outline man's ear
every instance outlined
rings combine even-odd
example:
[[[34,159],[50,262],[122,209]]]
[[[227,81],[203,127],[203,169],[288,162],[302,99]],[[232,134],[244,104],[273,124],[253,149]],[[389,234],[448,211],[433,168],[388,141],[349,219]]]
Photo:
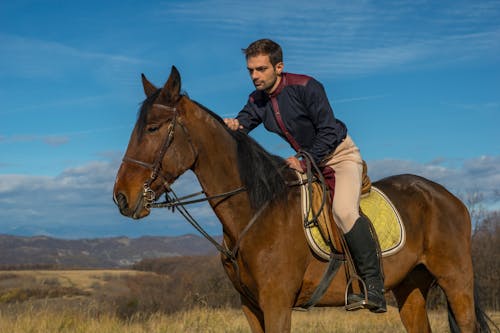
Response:
[[[282,62],[280,62],[275,65],[275,72],[279,75],[281,75],[284,69],[284,63]]]

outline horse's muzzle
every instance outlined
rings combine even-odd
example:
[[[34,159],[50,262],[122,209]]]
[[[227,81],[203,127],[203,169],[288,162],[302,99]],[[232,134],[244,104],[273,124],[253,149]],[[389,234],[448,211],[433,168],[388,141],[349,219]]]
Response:
[[[113,199],[115,203],[118,207],[120,211],[123,215],[126,215],[125,212],[128,211],[128,204],[126,196],[122,193],[118,193],[118,194],[113,196]]]
[[[131,209],[126,195],[121,192],[119,192],[113,196],[113,200],[118,207],[121,214],[128,217],[135,219],[139,219],[149,215],[149,211],[144,209],[142,202],[143,202],[142,198],[138,201],[141,201],[136,205],[136,209]]]

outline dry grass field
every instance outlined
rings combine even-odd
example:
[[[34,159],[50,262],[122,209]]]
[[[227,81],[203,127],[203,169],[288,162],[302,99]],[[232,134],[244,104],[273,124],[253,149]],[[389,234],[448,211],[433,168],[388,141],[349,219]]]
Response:
[[[22,333],[71,332],[112,333],[152,333],[169,332],[173,333],[200,332],[250,332],[248,325],[241,311],[236,309],[195,309],[171,315],[156,314],[147,318],[133,318],[125,322],[110,314],[96,315],[84,307],[78,311],[74,309],[67,309],[58,311],[31,306],[23,309],[21,313],[13,316],[0,312],[0,332]],[[388,314],[376,315],[367,312],[347,313],[340,309],[316,309],[307,313],[297,312],[293,314],[292,332],[310,333],[315,332],[319,333],[334,332],[405,332],[398,318],[397,311],[392,308]],[[435,314],[432,317],[434,332],[448,332],[446,314]]]
[[[126,276],[149,275],[155,274],[134,271],[114,270],[73,270],[71,271],[0,271],[0,333],[21,333],[74,332],[108,333],[213,332],[250,332],[245,318],[240,310],[231,308],[213,309],[206,307],[199,307],[186,311],[168,314],[158,312],[145,315],[137,312],[125,319],[119,316],[113,308],[114,304],[111,300],[115,300],[129,292]],[[308,312],[293,312],[292,332],[404,332],[396,309],[391,307],[387,314],[376,315],[366,311],[348,313],[341,309],[314,309]],[[448,332],[447,316],[445,312],[432,312],[431,321],[434,332]],[[493,316],[497,324],[500,323],[500,313]]]

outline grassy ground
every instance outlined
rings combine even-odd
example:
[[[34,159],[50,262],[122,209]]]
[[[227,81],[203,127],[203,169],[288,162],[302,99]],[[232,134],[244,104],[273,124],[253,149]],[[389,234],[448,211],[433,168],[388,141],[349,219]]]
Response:
[[[154,273],[145,273],[133,271],[101,271],[94,270],[78,271],[0,271],[0,333],[32,333],[63,332],[108,333],[215,332],[250,332],[245,318],[240,310],[227,308],[221,309],[214,309],[203,307],[171,314],[150,313],[146,316],[136,313],[126,319],[118,315],[112,303],[101,302],[102,300],[129,292],[125,276],[142,274],[146,276]],[[292,331],[297,333],[350,332],[405,332],[396,309],[390,307],[388,313],[376,315],[366,311],[350,313],[338,308],[314,309],[308,312],[294,312],[292,318]],[[449,332],[446,313],[437,311],[430,314],[431,324],[434,332]],[[491,314],[496,323],[500,324],[500,313]]]
[[[201,308],[170,315],[156,314],[146,318],[136,318],[126,321],[121,320],[114,315],[106,314],[97,315],[87,309],[86,306],[79,311],[72,310],[54,311],[47,308],[27,307],[20,313],[13,315],[0,310],[0,332],[21,333],[29,332],[34,333],[60,332],[111,333],[156,333],[167,332],[171,333],[224,332],[250,332],[247,322],[240,310],[230,309],[213,309]],[[375,315],[365,311],[354,313],[347,313],[341,309],[315,309],[307,313],[295,312],[292,317],[292,331],[297,333],[356,332],[405,332],[395,308],[390,308],[387,314]],[[446,313],[434,312],[430,315],[433,332],[449,332]],[[500,315],[496,317],[498,323]]]

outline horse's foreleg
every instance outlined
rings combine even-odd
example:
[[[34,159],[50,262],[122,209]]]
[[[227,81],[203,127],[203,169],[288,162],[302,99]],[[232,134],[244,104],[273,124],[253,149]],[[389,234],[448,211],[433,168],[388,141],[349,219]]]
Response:
[[[275,307],[267,308],[264,313],[265,321],[265,333],[287,333],[291,332],[291,307]]]
[[[252,333],[264,333],[264,319],[262,311],[252,304],[245,296],[241,296],[242,309],[246,317],[251,329]]]
[[[290,297],[285,297],[286,293],[277,293],[275,290],[269,293],[261,293],[260,297],[260,305],[264,314],[265,330],[266,333],[283,333],[291,331],[291,318],[292,308],[291,310],[292,302]]]
[[[406,329],[409,333],[414,332],[431,332],[431,328],[429,322],[426,310],[426,298],[433,280],[433,277],[423,268],[416,268],[397,287],[393,289],[393,293],[397,301],[401,320]]]

